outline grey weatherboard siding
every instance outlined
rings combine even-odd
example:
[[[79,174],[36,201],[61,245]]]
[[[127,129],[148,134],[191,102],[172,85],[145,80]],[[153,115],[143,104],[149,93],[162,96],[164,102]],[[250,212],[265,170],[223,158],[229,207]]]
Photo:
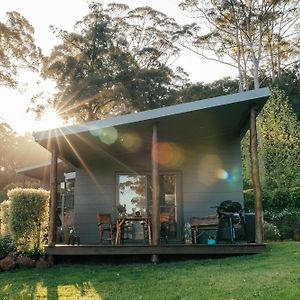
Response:
[[[182,201],[182,206],[181,213],[182,219],[181,223],[190,222],[190,217],[212,214],[216,213],[216,209],[210,207],[220,204],[221,201],[228,200],[236,201],[243,203],[240,149],[239,141],[233,140],[225,144],[222,141],[222,147],[215,147],[215,145],[201,145],[201,141],[196,142],[191,145],[185,145],[183,151],[187,155],[181,165],[174,169],[168,168],[161,168],[161,171],[172,171],[181,173],[181,193],[179,201]],[[138,173],[151,172],[150,165],[150,157],[148,157],[148,167],[145,163],[145,159],[141,162],[134,160],[126,161],[122,160],[122,164],[106,161],[95,161],[89,165],[89,173],[82,168],[76,169],[75,202],[75,224],[76,228],[80,233],[82,243],[97,243],[99,238],[97,228],[96,213],[110,213],[114,214],[114,209],[116,201],[116,190],[115,185],[116,173],[128,173],[130,169]],[[216,177],[215,171],[209,164],[205,168],[201,170],[201,161],[211,155],[220,159],[222,169],[230,171],[235,169],[235,181],[230,181]],[[143,164],[143,168],[139,167]]]

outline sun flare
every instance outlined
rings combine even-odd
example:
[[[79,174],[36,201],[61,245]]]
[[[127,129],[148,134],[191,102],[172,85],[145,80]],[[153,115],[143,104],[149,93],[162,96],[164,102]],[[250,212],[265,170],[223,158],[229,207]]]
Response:
[[[63,120],[55,110],[51,108],[48,108],[39,120],[34,120],[36,121],[32,123],[31,127],[33,131],[40,131],[55,128],[65,125]]]

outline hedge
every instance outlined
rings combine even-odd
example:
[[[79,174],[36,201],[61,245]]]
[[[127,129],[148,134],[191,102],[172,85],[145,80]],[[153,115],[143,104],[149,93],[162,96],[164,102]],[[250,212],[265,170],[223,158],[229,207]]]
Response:
[[[280,212],[276,212],[264,211],[264,220],[276,226],[278,229],[280,233],[282,239],[289,239],[293,238],[293,233],[295,229],[299,230],[300,228],[300,209],[297,209],[293,208],[293,209],[289,208],[290,209],[285,209]]]
[[[10,210],[11,202],[8,200],[4,201],[0,204],[0,235],[2,236],[9,235],[10,233],[9,224],[10,214]]]
[[[11,233],[17,245],[19,251],[27,251],[31,249],[35,249],[40,248],[42,241],[47,229],[48,223],[49,192],[41,189],[28,189],[16,188],[8,192],[8,197],[11,202],[10,219],[10,227]]]
[[[300,186],[295,188],[286,189],[263,190],[262,193],[263,209],[268,211],[279,212],[286,209],[300,209]],[[254,194],[253,189],[249,189],[244,191],[244,205],[246,210],[254,211]]]

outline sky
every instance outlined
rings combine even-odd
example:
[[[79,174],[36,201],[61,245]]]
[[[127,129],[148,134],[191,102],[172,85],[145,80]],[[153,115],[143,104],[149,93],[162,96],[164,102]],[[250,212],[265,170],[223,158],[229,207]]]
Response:
[[[35,39],[36,43],[42,50],[44,55],[49,55],[53,46],[61,42],[53,35],[48,26],[53,25],[61,29],[72,30],[75,23],[88,13],[88,5],[86,0],[0,0],[0,21],[4,23],[6,19],[5,13],[9,11],[16,11],[23,15],[35,29]],[[21,84],[19,90],[13,90],[0,87],[0,122],[3,120],[11,125],[13,129],[20,133],[36,131],[47,129],[50,126],[60,126],[63,124],[53,114],[49,113],[48,120],[36,121],[33,113],[26,112],[31,97],[38,91],[52,90],[55,86],[48,82],[38,85],[35,83],[40,79],[36,76],[25,72],[20,77]],[[225,67],[221,64],[208,61],[204,61],[186,50],[183,50],[180,58],[176,61],[176,65],[183,67],[189,74],[192,82],[203,82],[207,83],[225,76],[235,76],[234,70],[229,67]],[[193,22],[177,7],[182,0],[121,0],[117,1],[99,0],[105,4],[111,2],[126,3],[132,8],[140,6],[150,6],[158,10],[175,19],[178,23],[183,24]]]

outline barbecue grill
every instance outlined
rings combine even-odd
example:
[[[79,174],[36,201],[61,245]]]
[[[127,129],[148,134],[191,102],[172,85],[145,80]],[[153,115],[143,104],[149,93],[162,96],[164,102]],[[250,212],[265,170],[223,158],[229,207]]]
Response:
[[[244,230],[244,219],[242,213],[242,205],[238,202],[234,202],[230,200],[226,200],[221,203],[217,208],[217,213],[219,218],[219,222],[217,236],[217,242],[224,241],[230,241],[233,243],[239,239],[243,239],[245,235]]]

